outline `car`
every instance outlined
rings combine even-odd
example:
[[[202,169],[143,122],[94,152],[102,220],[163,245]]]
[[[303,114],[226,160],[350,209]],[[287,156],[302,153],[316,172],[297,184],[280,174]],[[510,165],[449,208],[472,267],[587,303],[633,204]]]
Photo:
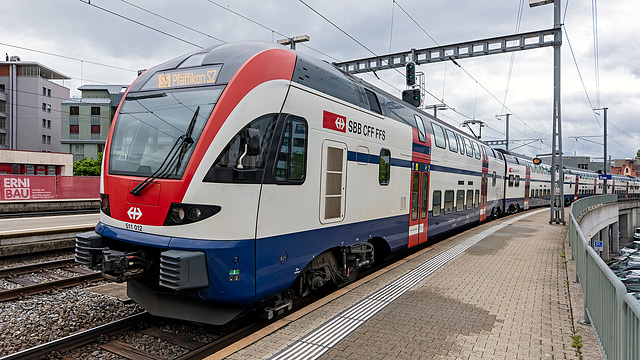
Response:
[[[633,236],[634,240],[640,240],[640,227],[637,227],[635,231]]]
[[[630,270],[640,270],[640,262],[636,261],[632,261],[626,260],[624,261],[616,261],[609,264],[609,268],[617,275],[623,271]]]
[[[626,255],[630,255],[628,254],[636,253],[639,249],[640,251],[640,241],[633,241],[632,243],[620,249],[621,254]],[[635,239],[636,234],[639,234],[637,233],[633,235]]]
[[[633,284],[640,284],[640,270],[626,270],[621,272],[616,276],[626,285]]]

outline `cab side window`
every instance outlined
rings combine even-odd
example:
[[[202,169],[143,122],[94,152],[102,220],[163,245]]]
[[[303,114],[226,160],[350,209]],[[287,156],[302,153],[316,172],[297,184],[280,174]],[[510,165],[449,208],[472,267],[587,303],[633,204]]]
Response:
[[[285,125],[283,137],[281,141],[276,161],[274,175],[277,183],[283,183],[298,184],[304,182],[306,171],[307,126],[306,121],[302,118],[292,115],[287,117]]]

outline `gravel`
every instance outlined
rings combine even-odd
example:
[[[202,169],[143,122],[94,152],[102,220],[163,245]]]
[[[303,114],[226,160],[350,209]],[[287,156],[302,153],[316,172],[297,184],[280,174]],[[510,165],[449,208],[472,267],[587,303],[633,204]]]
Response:
[[[80,286],[68,289],[30,296],[24,299],[0,303],[0,356],[8,355],[24,349],[55,340],[76,332],[114,321],[142,311],[140,307],[132,303],[124,303],[112,297],[90,293]]]

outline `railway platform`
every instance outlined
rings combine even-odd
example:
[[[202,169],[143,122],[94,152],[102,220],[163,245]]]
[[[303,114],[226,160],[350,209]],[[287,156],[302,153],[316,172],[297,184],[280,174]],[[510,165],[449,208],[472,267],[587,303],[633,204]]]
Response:
[[[572,281],[575,277],[575,264],[570,259],[570,249],[566,242],[567,227],[548,224],[549,208],[521,213],[484,224],[423,249],[394,264],[335,292],[318,303],[282,318],[261,331],[207,358],[212,359],[491,359],[603,359],[593,329],[578,322],[583,313],[581,288]]]

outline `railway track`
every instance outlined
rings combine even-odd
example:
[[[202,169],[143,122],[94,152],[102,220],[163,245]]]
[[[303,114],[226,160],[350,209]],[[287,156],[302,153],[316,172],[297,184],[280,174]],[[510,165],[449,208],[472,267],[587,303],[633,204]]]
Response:
[[[3,302],[25,296],[33,295],[55,289],[65,288],[82,284],[88,282],[93,282],[103,280],[100,273],[74,266],[75,262],[73,258],[68,259],[64,259],[0,269],[0,278],[9,283],[19,285],[19,287],[9,289],[0,287],[0,302]],[[26,274],[36,274],[49,281],[39,282],[20,276]],[[75,274],[75,276],[63,276],[46,270],[59,269]]]
[[[155,318],[146,312],[142,312],[116,321],[70,335],[63,338],[20,351],[0,358],[0,360],[12,360],[43,359],[53,353],[59,354],[64,358],[70,358],[70,353],[84,346],[95,344],[95,348],[130,359],[160,359],[189,360],[202,359],[260,329],[268,325],[267,321],[244,321],[220,327],[204,326],[218,329],[207,329],[208,332],[217,334],[212,341],[205,342],[162,329],[161,320]],[[163,341],[182,349],[182,354],[176,357],[165,357],[142,350],[118,338],[135,338],[137,334],[144,334],[152,337],[154,342]]]

